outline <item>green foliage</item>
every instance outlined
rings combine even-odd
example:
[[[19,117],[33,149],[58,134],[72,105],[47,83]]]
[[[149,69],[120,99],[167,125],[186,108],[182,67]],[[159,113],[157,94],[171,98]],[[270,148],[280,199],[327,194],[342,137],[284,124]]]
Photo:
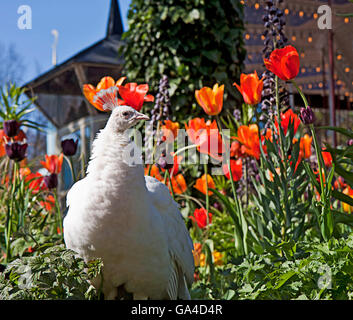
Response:
[[[324,299],[335,300],[346,299],[351,300],[353,296],[353,236],[349,235],[348,239],[343,238],[339,240],[333,239],[325,243],[311,242],[285,242],[273,247],[265,255],[258,255],[251,253],[244,259],[221,267],[217,267],[213,281],[209,281],[204,268],[200,268],[200,281],[194,284],[192,291],[193,298],[206,297],[212,299],[275,299],[282,300],[297,299],[301,300],[312,299]]]
[[[226,104],[233,105],[236,92],[231,84],[239,78],[245,54],[243,39],[243,6],[239,1],[233,0],[227,1],[184,0],[180,1],[166,0],[157,1],[149,0],[132,0],[128,16],[129,30],[122,36],[126,43],[121,49],[125,62],[125,72],[128,78],[141,82],[148,82],[153,91],[157,91],[159,79],[164,74],[169,77],[171,102],[174,110],[181,112],[175,116],[185,118],[185,114],[199,113],[200,109],[196,107],[194,95],[194,91],[204,86],[212,86],[217,82],[226,85],[226,91],[233,95],[232,99],[227,98]]]
[[[26,118],[29,114],[35,110],[33,106],[34,98],[30,99],[24,100],[22,98],[26,89],[16,86],[16,84],[10,84],[8,87],[7,85],[0,89],[0,119],[7,120],[16,120],[24,126],[38,130],[41,130],[39,124],[30,120]],[[2,128],[2,121],[0,125]]]
[[[304,235],[305,218],[311,203],[304,200],[304,193],[307,189],[308,185],[307,177],[302,164],[297,165],[299,156],[299,142],[293,144],[294,132],[294,126],[292,122],[288,128],[287,134],[285,136],[281,126],[279,127],[282,138],[283,146],[283,152],[279,153],[280,139],[275,136],[272,141],[265,139],[266,154],[261,146],[261,166],[259,169],[261,183],[256,183],[253,178],[253,183],[256,190],[254,197],[255,204],[258,209],[253,210],[249,213],[252,227],[257,231],[261,243],[264,247],[269,243],[277,243],[282,240],[286,241],[290,239],[296,241]],[[310,221],[307,221],[306,228],[310,226]],[[283,158],[280,153],[285,153]]]
[[[81,259],[76,257],[72,250],[65,249],[63,245],[48,248],[38,255],[29,256],[16,259],[8,265],[4,273],[0,274],[0,300],[10,300],[26,299],[33,300],[44,299],[48,300],[55,299],[97,299],[97,293],[95,289],[87,281],[100,275],[102,263],[98,260],[94,260],[87,264]]]

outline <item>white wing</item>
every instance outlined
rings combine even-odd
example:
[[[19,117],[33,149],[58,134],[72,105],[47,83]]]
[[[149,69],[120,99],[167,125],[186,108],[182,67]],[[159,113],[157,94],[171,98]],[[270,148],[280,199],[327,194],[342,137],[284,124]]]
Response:
[[[146,186],[150,194],[151,200],[161,216],[164,222],[166,232],[168,236],[169,251],[173,260],[173,271],[168,290],[173,292],[174,298],[178,292],[180,298],[180,291],[187,288],[185,288],[185,279],[189,286],[193,283],[194,271],[193,244],[177,204],[171,196],[167,187],[156,179],[149,176],[145,176]]]

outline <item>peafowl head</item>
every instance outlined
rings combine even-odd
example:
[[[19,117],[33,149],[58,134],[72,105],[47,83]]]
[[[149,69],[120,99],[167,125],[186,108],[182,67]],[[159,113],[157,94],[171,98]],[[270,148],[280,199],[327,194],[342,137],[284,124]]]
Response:
[[[97,102],[101,104],[104,110],[111,110],[111,115],[108,121],[108,126],[116,132],[123,132],[128,129],[135,125],[142,120],[149,120],[149,117],[139,112],[133,108],[129,106],[123,105],[119,105],[117,97],[117,87],[112,87],[108,89],[102,90],[96,94],[94,102]]]

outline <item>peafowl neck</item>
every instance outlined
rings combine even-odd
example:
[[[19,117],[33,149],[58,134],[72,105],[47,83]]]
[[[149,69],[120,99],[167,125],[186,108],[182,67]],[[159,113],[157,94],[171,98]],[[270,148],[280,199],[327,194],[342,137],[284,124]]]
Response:
[[[144,172],[141,159],[139,155],[141,152],[137,147],[134,142],[131,142],[126,132],[113,132],[106,127],[98,133],[97,137],[93,142],[91,158],[87,170],[87,177],[93,178],[96,181],[103,181],[114,189],[118,188],[122,186],[124,190],[140,188],[145,186],[144,179]]]

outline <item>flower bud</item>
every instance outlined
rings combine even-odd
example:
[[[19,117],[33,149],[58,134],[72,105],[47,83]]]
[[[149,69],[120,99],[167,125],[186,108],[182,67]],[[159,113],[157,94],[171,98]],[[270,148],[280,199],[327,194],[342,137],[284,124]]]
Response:
[[[4,121],[3,125],[4,133],[9,137],[14,137],[18,135],[19,133],[19,129],[21,124],[15,120],[6,120],[8,121]]]
[[[66,139],[61,142],[62,149],[65,156],[71,156],[75,155],[77,150],[78,140],[76,142],[72,139]]]
[[[315,122],[315,115],[313,111],[310,106],[305,107],[307,108],[301,108],[299,117],[303,124],[307,125],[312,124]]]
[[[13,142],[15,143],[10,143],[6,144],[5,148],[7,156],[12,160],[19,162],[19,161],[23,160],[26,156],[26,152],[28,145],[27,143],[23,144],[17,143],[19,142]]]
[[[44,182],[47,188],[49,189],[53,189],[57,187],[58,183],[58,181],[57,174],[53,173],[48,176],[45,176],[44,178]]]

